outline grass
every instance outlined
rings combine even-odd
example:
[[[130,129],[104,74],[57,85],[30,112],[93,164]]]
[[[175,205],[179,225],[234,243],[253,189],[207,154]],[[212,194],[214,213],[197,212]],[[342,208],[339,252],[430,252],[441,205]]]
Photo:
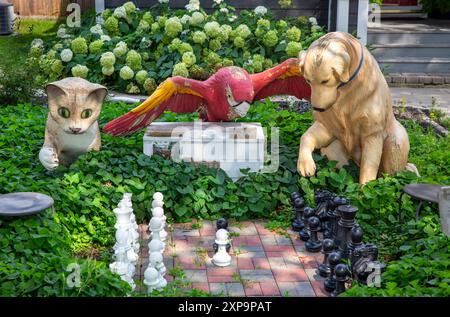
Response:
[[[39,20],[21,19],[16,21],[15,26],[15,34],[4,36],[0,36],[0,66],[15,67],[21,67],[25,62],[28,52],[30,44],[34,38],[40,38],[45,41],[55,36],[58,26],[60,22],[53,20]]]

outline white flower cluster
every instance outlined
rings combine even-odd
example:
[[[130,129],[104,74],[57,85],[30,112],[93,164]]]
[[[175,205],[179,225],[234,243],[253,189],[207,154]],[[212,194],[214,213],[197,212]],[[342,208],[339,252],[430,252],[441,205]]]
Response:
[[[62,39],[70,37],[70,35],[66,33],[66,28],[59,28],[57,32],[57,36],[58,38],[62,38]]]
[[[200,10],[200,1],[198,0],[190,0],[188,4],[185,6],[186,10],[191,11],[196,11]]]
[[[258,15],[262,16],[266,14],[268,10],[267,9],[265,6],[257,6],[254,10],[255,14]]]
[[[310,16],[309,21],[311,24],[311,32],[313,33],[317,32],[321,30],[321,28],[318,24],[317,19],[315,17],[311,17]]]
[[[224,14],[228,14],[229,12],[230,11],[226,8],[222,8],[221,7],[220,12]]]
[[[119,19],[122,18],[126,18],[126,11],[124,7],[122,6],[117,7],[114,11],[113,16]]]
[[[99,24],[98,24],[94,25],[94,26],[90,28],[90,32],[93,34],[103,35],[103,31],[101,25]]]
[[[31,44],[31,47],[40,47],[44,45],[44,43],[42,39],[38,38],[37,38],[33,40]]]
[[[62,62],[70,62],[72,60],[73,56],[73,52],[69,49],[63,49],[60,54]]]
[[[220,4],[224,1],[222,0],[215,0],[213,1],[217,4]]]
[[[188,15],[184,15],[180,18],[180,22],[183,24],[186,24],[190,19],[191,17]]]

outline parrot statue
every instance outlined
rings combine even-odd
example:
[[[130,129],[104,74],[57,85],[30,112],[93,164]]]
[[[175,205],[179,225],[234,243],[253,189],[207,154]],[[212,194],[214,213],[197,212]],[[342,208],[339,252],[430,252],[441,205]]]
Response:
[[[299,68],[299,59],[291,58],[274,67],[256,74],[250,74],[245,70],[236,66],[223,67],[205,81],[199,81],[178,76],[169,78],[160,84],[150,97],[140,105],[129,112],[111,121],[104,126],[104,132],[115,136],[131,134],[147,126],[161,115],[166,109],[178,113],[189,113],[198,111],[201,119],[208,122],[228,121],[245,116],[253,100],[260,100],[273,95],[293,95],[300,99],[309,99],[311,94],[311,87],[301,75]]]

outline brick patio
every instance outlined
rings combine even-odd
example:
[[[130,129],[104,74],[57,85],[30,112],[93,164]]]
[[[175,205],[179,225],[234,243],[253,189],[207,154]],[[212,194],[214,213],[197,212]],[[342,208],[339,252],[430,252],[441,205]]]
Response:
[[[228,296],[328,296],[323,287],[323,278],[316,274],[316,269],[323,257],[321,253],[310,253],[305,250],[304,242],[299,239],[296,233],[288,231],[289,237],[279,235],[266,229],[263,221],[231,223],[229,229],[232,240],[232,248],[230,253],[233,261],[229,267],[221,268],[214,266],[211,262],[215,232],[215,223],[208,221],[204,221],[200,229],[192,229],[192,223],[176,224],[167,229],[170,241],[166,241],[166,249],[164,253],[164,259],[168,272],[177,264],[184,270],[187,280],[193,283],[190,287]],[[148,240],[147,225],[140,225],[141,237],[141,252],[136,277],[142,281],[145,270],[148,264]],[[166,279],[170,282],[172,277],[166,274]]]

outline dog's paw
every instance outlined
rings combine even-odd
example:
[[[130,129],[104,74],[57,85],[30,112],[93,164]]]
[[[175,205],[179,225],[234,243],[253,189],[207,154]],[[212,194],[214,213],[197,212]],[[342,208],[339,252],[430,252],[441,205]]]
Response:
[[[298,161],[297,168],[298,171],[302,176],[307,177],[315,175],[316,167],[314,160],[310,157],[300,157]]]
[[[52,170],[56,169],[59,165],[59,162],[57,154],[53,148],[47,147],[42,147],[39,153],[39,159],[44,167],[48,170]]]

